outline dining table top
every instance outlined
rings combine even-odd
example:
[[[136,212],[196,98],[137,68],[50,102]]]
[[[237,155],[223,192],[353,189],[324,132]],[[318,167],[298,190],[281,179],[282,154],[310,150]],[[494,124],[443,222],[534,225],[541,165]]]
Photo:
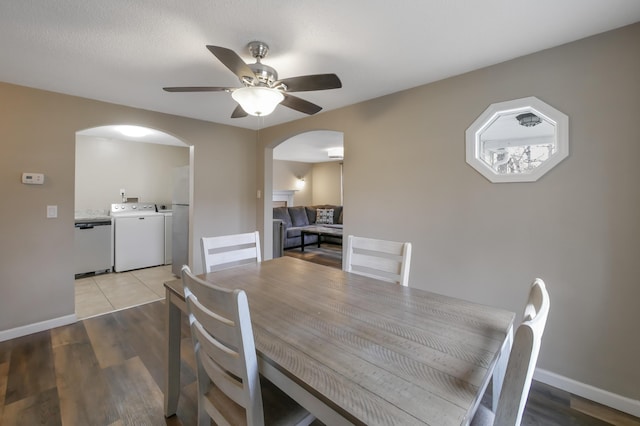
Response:
[[[478,405],[512,329],[515,316],[512,312],[418,289],[390,283],[285,256],[280,258],[205,274],[200,277],[221,287],[243,289],[247,294],[258,356],[353,424],[384,425],[461,425],[469,422]],[[184,298],[181,280],[165,283],[168,290]]]

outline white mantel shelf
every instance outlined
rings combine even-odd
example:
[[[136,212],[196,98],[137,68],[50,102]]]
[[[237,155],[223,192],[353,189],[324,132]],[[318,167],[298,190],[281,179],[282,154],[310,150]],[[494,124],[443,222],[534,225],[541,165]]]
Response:
[[[285,201],[287,206],[293,206],[294,204],[294,195],[296,191],[294,190],[274,190],[273,192],[273,196],[272,201],[274,202],[279,201]]]

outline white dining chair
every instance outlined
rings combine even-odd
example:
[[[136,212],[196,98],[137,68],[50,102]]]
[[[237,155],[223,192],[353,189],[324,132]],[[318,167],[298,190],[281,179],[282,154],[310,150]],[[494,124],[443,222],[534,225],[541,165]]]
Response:
[[[202,253],[205,272],[210,272],[235,266],[245,263],[254,262],[261,262],[260,239],[258,231],[246,233],[212,237],[203,237],[201,240]]]
[[[360,237],[349,235],[348,239],[346,257],[343,268],[345,271],[400,284],[404,286],[408,286],[408,282],[411,257],[411,243],[407,242],[399,242],[382,240]]]
[[[521,422],[528,396],[541,344],[541,340],[545,327],[550,306],[550,300],[544,281],[537,278],[532,285],[524,313],[523,320],[516,331],[495,413],[483,405],[480,405],[471,423],[472,426],[519,426]]]
[[[197,367],[198,426],[209,426],[212,418],[217,425],[247,425],[251,426],[274,425],[309,425],[315,418],[268,380],[260,378],[247,296],[243,290],[232,290],[219,287],[204,281],[193,275],[188,266],[184,265],[182,269],[182,278]]]

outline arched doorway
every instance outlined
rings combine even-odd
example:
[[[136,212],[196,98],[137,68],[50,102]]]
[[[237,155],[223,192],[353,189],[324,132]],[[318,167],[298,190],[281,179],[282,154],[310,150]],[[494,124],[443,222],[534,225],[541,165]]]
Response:
[[[272,221],[274,205],[293,205],[297,206],[327,204],[344,205],[342,172],[343,168],[344,136],[343,132],[331,130],[313,130],[300,133],[270,144],[265,148],[265,201],[264,206],[265,234],[271,233],[273,228],[269,226]],[[273,254],[273,250],[278,244],[273,245],[272,234],[265,238],[265,255]]]
[[[190,168],[193,148],[175,137],[161,131],[144,127],[124,125],[110,125],[81,130],[76,133],[75,199],[74,206],[76,222],[90,218],[110,217],[111,204],[137,202],[156,205],[159,212],[153,219],[156,223],[157,239],[153,240],[155,246],[163,244],[158,267],[134,270],[120,273],[111,273],[114,262],[114,233],[111,225],[111,256],[109,269],[92,271],[82,260],[85,256],[76,252],[76,314],[79,319],[149,302],[163,298],[163,281],[172,278],[171,267],[163,265],[171,260],[171,227],[173,220],[171,212],[174,170],[183,167]],[[77,243],[78,237],[87,240],[89,233],[79,233],[76,225],[74,238],[76,247],[94,243]],[[189,239],[187,226],[186,247]]]

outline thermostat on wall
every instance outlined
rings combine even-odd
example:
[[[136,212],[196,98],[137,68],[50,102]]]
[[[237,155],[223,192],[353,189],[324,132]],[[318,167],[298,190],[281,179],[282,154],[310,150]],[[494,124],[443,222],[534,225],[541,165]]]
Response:
[[[23,173],[22,176],[22,183],[27,184],[43,184],[44,182],[44,174],[40,173]]]

